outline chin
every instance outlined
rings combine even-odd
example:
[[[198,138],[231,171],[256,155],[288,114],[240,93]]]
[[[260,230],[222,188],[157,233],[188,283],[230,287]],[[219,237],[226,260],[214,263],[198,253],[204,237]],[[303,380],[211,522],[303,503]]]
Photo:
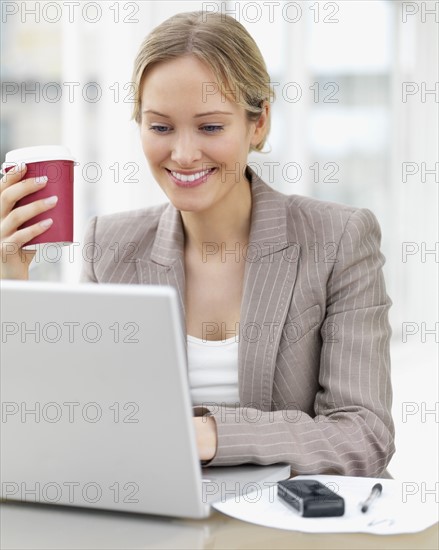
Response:
[[[193,201],[191,202],[179,200],[174,200],[170,199],[172,204],[176,209],[181,211],[184,212],[201,212],[209,208],[205,205],[199,204],[194,204]]]

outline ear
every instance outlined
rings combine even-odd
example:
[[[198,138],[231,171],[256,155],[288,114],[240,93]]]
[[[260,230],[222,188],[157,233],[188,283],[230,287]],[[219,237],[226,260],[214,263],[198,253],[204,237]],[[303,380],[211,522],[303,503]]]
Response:
[[[251,140],[251,145],[256,146],[263,140],[265,136],[267,131],[268,119],[270,112],[270,105],[268,101],[264,100],[263,107],[263,111],[262,111],[258,120],[251,125],[254,127],[253,134]]]

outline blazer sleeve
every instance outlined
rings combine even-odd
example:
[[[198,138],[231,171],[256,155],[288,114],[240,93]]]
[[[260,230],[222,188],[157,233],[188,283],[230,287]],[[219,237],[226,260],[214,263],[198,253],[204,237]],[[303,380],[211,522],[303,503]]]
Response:
[[[337,258],[326,285],[326,315],[321,328],[321,346],[319,362],[319,388],[314,403],[315,417],[302,411],[294,415],[285,414],[284,410],[260,411],[237,407],[194,407],[194,415],[212,414],[216,421],[218,440],[217,451],[209,466],[235,465],[244,463],[269,464],[287,461],[291,466],[291,475],[310,474],[331,474],[378,477],[383,473],[394,452],[394,423],[391,415],[392,395],[390,372],[390,347],[391,328],[388,321],[388,311],[392,303],[386,292],[382,269],[385,259],[380,251],[381,233],[377,219],[369,209],[358,209],[350,215],[339,242]]]

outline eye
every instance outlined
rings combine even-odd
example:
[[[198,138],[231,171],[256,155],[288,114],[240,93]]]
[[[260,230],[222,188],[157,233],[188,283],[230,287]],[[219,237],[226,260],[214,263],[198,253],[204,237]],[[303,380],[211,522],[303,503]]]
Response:
[[[169,129],[165,126],[157,125],[153,126],[149,126],[149,130],[155,131],[157,133],[166,133],[163,131],[160,130],[165,130]]]
[[[223,130],[223,126],[207,125],[206,125],[202,127],[202,128],[209,133],[215,133],[219,132]]]

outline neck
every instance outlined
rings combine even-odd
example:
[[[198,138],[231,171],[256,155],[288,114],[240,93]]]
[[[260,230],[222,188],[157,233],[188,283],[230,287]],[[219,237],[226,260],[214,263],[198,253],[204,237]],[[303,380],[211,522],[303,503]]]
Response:
[[[226,195],[223,200],[210,209],[200,212],[181,211],[185,235],[185,251],[194,253],[203,257],[208,256],[214,260],[222,261],[229,256],[234,258],[234,253],[241,255],[243,246],[248,243],[250,234],[252,201],[250,183],[245,177]],[[225,253],[230,251],[230,255]]]

